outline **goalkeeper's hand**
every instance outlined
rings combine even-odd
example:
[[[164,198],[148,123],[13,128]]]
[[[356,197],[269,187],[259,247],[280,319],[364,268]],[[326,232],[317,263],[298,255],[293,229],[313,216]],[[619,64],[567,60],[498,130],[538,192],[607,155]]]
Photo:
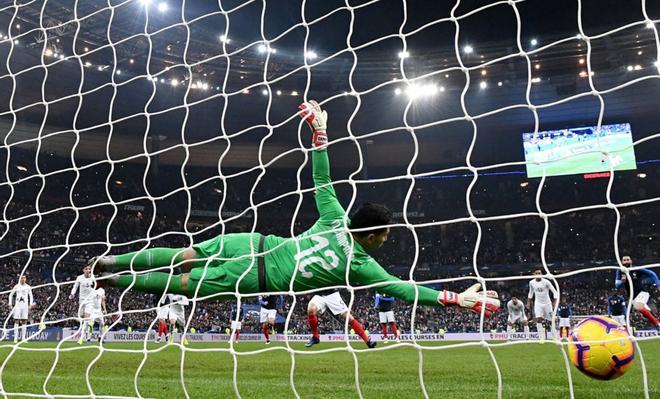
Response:
[[[445,305],[457,305],[478,314],[484,309],[484,313],[485,317],[489,318],[497,312],[500,308],[500,303],[497,292],[493,291],[479,291],[481,284],[477,283],[461,293],[457,293],[449,291],[441,291],[438,297],[438,301]]]
[[[311,101],[302,103],[299,107],[300,111],[299,114],[307,123],[313,131],[313,146],[316,148],[322,147],[328,143],[326,129],[327,131],[327,112],[321,109],[320,105],[315,100],[309,100]]]

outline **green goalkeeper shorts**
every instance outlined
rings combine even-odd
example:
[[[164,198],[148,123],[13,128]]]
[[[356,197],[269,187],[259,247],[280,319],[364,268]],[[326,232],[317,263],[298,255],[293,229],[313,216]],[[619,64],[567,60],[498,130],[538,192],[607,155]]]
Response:
[[[261,235],[257,233],[239,233],[233,234],[221,235],[193,246],[200,260],[195,268],[190,271],[188,291],[194,293],[199,285],[198,297],[204,297],[212,295],[225,293],[229,294],[235,293],[240,279],[240,286],[238,292],[243,293],[259,293],[257,258],[251,254],[258,252],[258,246]],[[233,295],[221,295],[214,298],[220,300],[234,299]],[[249,270],[241,280],[241,276],[249,269]]]

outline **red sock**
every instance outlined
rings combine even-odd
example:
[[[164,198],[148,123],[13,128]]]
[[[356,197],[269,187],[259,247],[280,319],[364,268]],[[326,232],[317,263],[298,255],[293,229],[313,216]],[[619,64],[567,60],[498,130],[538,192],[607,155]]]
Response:
[[[238,341],[239,339],[240,334],[240,330],[236,330],[235,333],[235,341]]]
[[[393,322],[390,323],[390,328],[395,338],[398,338],[398,332],[396,324]]]
[[[158,325],[158,336],[159,338],[162,334],[162,324],[159,320]]]
[[[640,309],[640,313],[647,319],[655,326],[657,326],[660,322],[651,312],[651,311],[645,308],[641,310]]]
[[[165,335],[169,335],[169,329],[167,323],[163,322],[163,331]]]
[[[384,339],[387,339],[387,325],[384,323],[382,323],[381,326],[382,334]]]
[[[352,328],[355,332],[357,334],[362,338],[365,343],[369,341],[369,337],[366,334],[361,324],[355,319],[353,319],[350,323],[350,324]]]
[[[269,340],[269,326],[267,323],[263,325],[263,333],[267,341]]]
[[[316,314],[312,314],[314,315],[308,315],[307,318],[308,324],[311,330],[313,338],[319,338],[318,322],[318,318]]]

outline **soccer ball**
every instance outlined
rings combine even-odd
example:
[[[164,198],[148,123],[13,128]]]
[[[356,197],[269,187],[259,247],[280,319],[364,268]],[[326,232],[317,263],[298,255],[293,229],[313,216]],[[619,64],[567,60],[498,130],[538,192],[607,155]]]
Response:
[[[584,319],[574,329],[569,339],[568,351],[571,362],[583,373],[593,378],[604,380],[616,379],[625,373],[632,365],[635,354],[635,349],[631,337],[623,326],[610,318],[597,316]]]

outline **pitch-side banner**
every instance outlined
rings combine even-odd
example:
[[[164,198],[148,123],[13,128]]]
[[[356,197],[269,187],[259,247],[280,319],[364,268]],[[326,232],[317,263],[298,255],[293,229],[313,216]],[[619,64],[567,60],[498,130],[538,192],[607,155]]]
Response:
[[[399,334],[400,341],[478,341],[482,339],[489,340],[538,340],[538,334],[533,332],[528,334],[518,333],[509,334],[505,333],[457,333],[435,334]],[[153,330],[148,333],[142,332],[108,331],[104,338],[105,342],[137,342],[146,340],[153,342],[156,338],[156,334]],[[229,334],[202,333],[189,333],[185,336],[191,343],[198,342],[229,342]],[[270,337],[272,341],[284,342],[287,338],[291,342],[306,342],[311,335],[292,334],[288,335],[278,334]],[[321,342],[346,342],[346,336],[342,334],[325,334],[320,336]],[[49,335],[48,338],[64,337],[65,340],[77,340],[76,331],[65,328],[62,335],[56,334]],[[240,335],[240,341],[258,342],[264,340],[263,334],[250,334],[246,333]],[[649,330],[636,331],[636,337],[659,337],[658,332]],[[381,334],[372,334],[371,338],[375,341],[383,341]],[[349,341],[361,341],[360,337],[353,335],[348,335]],[[99,334],[95,333],[91,339],[98,340]],[[179,342],[179,334],[175,334],[175,341]]]

